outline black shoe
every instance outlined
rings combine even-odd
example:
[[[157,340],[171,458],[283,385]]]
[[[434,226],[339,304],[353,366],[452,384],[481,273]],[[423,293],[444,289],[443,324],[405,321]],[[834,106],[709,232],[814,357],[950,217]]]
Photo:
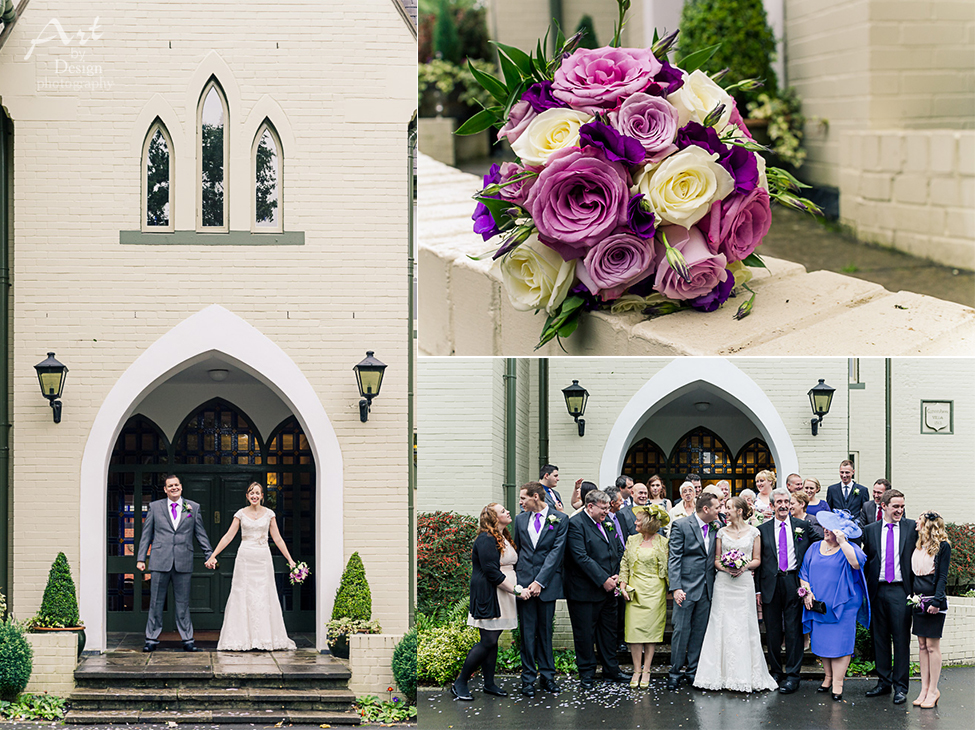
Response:
[[[842,693],[836,694],[837,693],[832,693],[831,695],[833,700],[836,701],[842,701]]]
[[[535,689],[534,685],[527,684],[523,684],[521,688],[521,694],[526,697],[531,698],[535,698]]]
[[[594,679],[581,679],[580,682],[581,686],[585,689],[590,690],[594,688]]]
[[[609,681],[621,683],[625,683],[630,681],[633,675],[622,672],[618,672],[614,674],[604,674],[602,679]]]
[[[618,653],[624,653],[624,654],[629,652],[629,648],[627,644],[623,642],[621,642],[618,648]]]
[[[667,689],[670,691],[678,691],[680,683],[680,678],[669,677],[667,683]]]
[[[784,674],[778,673],[771,673],[772,678],[777,684],[781,684],[786,678]]]
[[[501,697],[507,697],[508,693],[496,685],[484,685],[482,689],[483,693]]]
[[[199,652],[203,650],[195,645],[194,641],[191,640],[183,643],[183,650],[187,652]]]
[[[865,693],[865,697],[872,697],[890,694],[891,692],[891,687],[879,683]]]
[[[796,680],[790,679],[782,683],[779,687],[778,691],[782,694],[790,694],[796,692],[800,683]]]
[[[142,651],[145,652],[152,652],[157,648],[157,643],[149,642],[151,641],[146,641]]]
[[[450,685],[450,691],[454,698],[458,700],[467,701],[473,701],[473,698],[469,691],[466,687],[461,691],[457,689],[455,684]]]
[[[816,688],[816,692],[819,693],[824,693],[829,692],[831,691],[831,687],[832,686],[829,685],[825,686],[820,686]]]
[[[543,678],[541,681],[541,688],[546,691],[555,694],[560,694],[562,687],[553,680],[547,680]]]
[[[683,681],[692,686],[696,675],[688,672],[684,672],[680,677],[680,681]]]
[[[907,696],[906,692],[899,691],[894,693],[893,700],[893,704],[897,705],[904,704],[906,700]]]

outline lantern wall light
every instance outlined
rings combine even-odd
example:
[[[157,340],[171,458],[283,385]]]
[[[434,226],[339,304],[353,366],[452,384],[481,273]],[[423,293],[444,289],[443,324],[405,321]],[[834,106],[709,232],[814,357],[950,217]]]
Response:
[[[835,389],[825,384],[824,379],[819,379],[819,383],[808,391],[810,402],[814,416],[811,420],[811,431],[813,436],[818,435],[818,429],[824,416],[828,414]]]
[[[367,422],[373,398],[379,395],[386,365],[374,357],[374,351],[367,351],[367,357],[353,368],[355,373],[361,398],[359,405],[361,422]]]
[[[61,422],[62,405],[60,401],[68,368],[54,358],[55,352],[50,352],[45,360],[34,366],[37,373],[39,383],[43,396],[49,400],[53,413],[53,422],[57,424]]]
[[[580,386],[578,380],[573,380],[572,385],[562,389],[563,394],[568,412],[574,419],[578,426],[578,433],[580,437],[584,436],[585,430],[585,422],[582,417],[584,415],[589,395],[588,391],[584,387]]]

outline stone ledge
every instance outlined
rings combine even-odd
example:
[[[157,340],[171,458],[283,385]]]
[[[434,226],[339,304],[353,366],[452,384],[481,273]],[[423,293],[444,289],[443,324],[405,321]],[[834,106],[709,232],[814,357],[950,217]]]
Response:
[[[472,196],[480,187],[480,179],[419,155],[419,191],[418,220],[419,254],[419,349],[423,355],[507,356],[610,355],[883,355],[969,355],[975,353],[975,309],[908,292],[894,294],[873,283],[826,271],[808,272],[796,263],[765,257],[770,271],[757,271],[751,285],[757,294],[753,314],[742,321],[734,321],[735,299],[713,314],[685,311],[650,321],[636,314],[624,315],[596,312],[584,316],[576,333],[560,347],[555,341],[534,352],[544,318],[513,309],[490,260],[474,261],[468,257],[483,254],[489,247],[471,230]]]

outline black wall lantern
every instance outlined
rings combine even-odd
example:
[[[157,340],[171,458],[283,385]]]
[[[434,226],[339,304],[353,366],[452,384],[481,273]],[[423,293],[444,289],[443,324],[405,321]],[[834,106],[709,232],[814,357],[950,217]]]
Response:
[[[568,412],[574,419],[578,426],[578,433],[580,437],[584,436],[585,430],[585,422],[582,417],[584,415],[589,395],[588,391],[584,387],[580,386],[578,380],[573,380],[572,385],[562,389],[563,394]]]
[[[367,351],[367,357],[353,368],[355,372],[360,394],[362,398],[359,403],[361,422],[366,422],[371,408],[372,399],[379,395],[386,365],[374,357],[374,351]]]
[[[818,434],[818,428],[823,418],[830,410],[831,402],[835,389],[825,384],[823,379],[819,379],[819,383],[808,391],[811,406],[815,417],[811,421],[811,429],[813,437]]]
[[[37,372],[39,383],[42,393],[49,401],[53,411],[53,423],[60,423],[62,406],[60,401],[68,368],[54,358],[54,352],[50,352],[45,360],[34,366]]]

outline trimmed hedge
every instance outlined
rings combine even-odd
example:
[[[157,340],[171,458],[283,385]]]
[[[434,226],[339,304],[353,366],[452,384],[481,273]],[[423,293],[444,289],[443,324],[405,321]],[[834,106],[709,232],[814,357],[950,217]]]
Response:
[[[422,513],[418,516],[417,529],[417,607],[419,612],[426,615],[439,614],[458,601],[469,597],[469,585],[471,570],[471,551],[478,527],[476,518],[452,512],[437,511],[432,513]]]
[[[32,648],[26,638],[24,628],[12,618],[0,622],[0,700],[13,701],[27,687],[32,671],[32,661],[33,655]]]
[[[975,523],[960,524],[946,523],[946,529],[951,546],[951,559],[948,577],[948,591],[950,595],[960,595],[975,586]]]
[[[391,664],[393,676],[397,686],[406,697],[410,704],[415,704],[417,687],[417,663],[418,633],[415,627],[408,631],[394,649]]]
[[[339,587],[337,591],[333,608],[332,619],[349,618],[368,622],[371,618],[371,592],[365,574],[364,566],[358,552],[353,552],[342,575]]]
[[[70,567],[64,552],[59,552],[50,569],[47,583],[39,611],[32,621],[33,625],[50,628],[57,628],[76,627],[80,625],[80,619],[75,587],[71,576]]]

